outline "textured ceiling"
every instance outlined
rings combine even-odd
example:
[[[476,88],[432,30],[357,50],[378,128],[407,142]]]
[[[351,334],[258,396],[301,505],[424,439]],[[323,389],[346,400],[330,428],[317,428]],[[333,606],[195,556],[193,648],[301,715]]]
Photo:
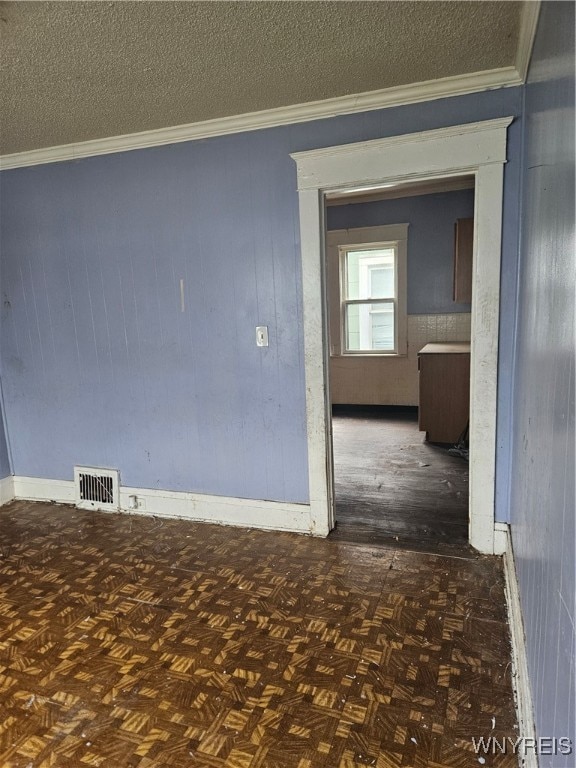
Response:
[[[506,66],[514,65],[521,11],[520,2],[326,2],[309,0],[302,2],[0,2],[1,61],[0,98],[0,150],[2,154],[176,125]]]

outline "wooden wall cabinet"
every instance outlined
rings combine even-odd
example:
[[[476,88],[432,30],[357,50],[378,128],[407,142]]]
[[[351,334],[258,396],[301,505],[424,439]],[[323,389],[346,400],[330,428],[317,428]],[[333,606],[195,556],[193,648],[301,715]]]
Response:
[[[426,439],[431,442],[446,443],[455,443],[465,428],[469,418],[470,378],[470,343],[429,343],[418,352],[419,370],[419,429],[426,432]]]
[[[454,274],[453,277],[453,298],[454,302],[471,304],[472,296],[473,243],[474,229],[474,218],[457,219],[455,226]]]

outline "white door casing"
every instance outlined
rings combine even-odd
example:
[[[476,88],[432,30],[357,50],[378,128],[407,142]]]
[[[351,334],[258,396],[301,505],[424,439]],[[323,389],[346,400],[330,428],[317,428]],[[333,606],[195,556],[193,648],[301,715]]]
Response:
[[[475,174],[475,208],[471,346],[469,532],[470,543],[480,552],[494,554],[494,509],[495,487],[497,371],[503,183],[503,167],[506,160],[506,132],[513,119],[508,117],[370,141],[295,153],[291,155],[297,164],[302,263],[309,484],[312,531],[318,535],[327,535],[334,525],[330,426],[326,297],[324,290],[324,193],[347,187]]]

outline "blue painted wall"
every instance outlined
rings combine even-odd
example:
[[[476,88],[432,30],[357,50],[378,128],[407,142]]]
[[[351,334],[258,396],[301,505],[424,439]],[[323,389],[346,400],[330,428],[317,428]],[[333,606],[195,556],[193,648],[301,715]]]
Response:
[[[6,403],[16,474],[69,479],[73,463],[118,467],[124,485],[303,501],[307,498],[304,401],[301,345],[299,266],[293,214],[283,215],[292,205],[292,180],[289,174],[270,175],[267,167],[275,162],[270,150],[259,152],[252,138],[242,137],[33,168],[3,177],[3,285],[10,304],[3,316]],[[270,325],[271,347],[259,350],[255,343],[255,326]],[[181,312],[180,279],[185,285],[185,311]]]
[[[0,479],[7,477],[11,474],[9,458],[4,423],[4,421],[0,413]]]
[[[521,113],[521,89],[501,90],[189,143],[2,172],[2,288],[10,305],[3,308],[2,345],[7,421],[15,474],[71,480],[74,463],[118,467],[125,485],[299,502],[308,499],[298,206],[295,167],[290,152],[436,128]],[[512,125],[506,172],[502,333],[504,362],[501,375],[505,383],[511,363],[505,339],[512,329],[517,250],[518,125]],[[269,325],[271,347],[261,350],[255,346],[255,325]],[[179,279],[185,279],[185,313],[180,310]]]
[[[0,354],[0,479],[4,479],[10,475],[11,471],[4,418],[2,387],[2,371],[1,367],[2,363]],[[1,278],[1,269],[0,272],[0,307],[3,300]],[[0,310],[0,325],[2,314]]]
[[[408,314],[433,314],[463,312],[470,312],[470,304],[455,303],[452,298],[454,246],[454,225],[457,219],[474,217],[474,190],[457,191],[356,204],[334,206],[327,208],[327,226],[329,230],[403,223],[409,222],[407,296]]]
[[[574,5],[570,3],[543,2],[525,96],[525,146],[523,162],[523,197],[514,391],[513,440],[511,483],[512,534],[520,586],[538,736],[572,737],[575,751],[569,756],[540,756],[540,766],[571,768],[576,764],[575,703],[575,517],[574,324],[575,270],[574,247],[574,128]]]

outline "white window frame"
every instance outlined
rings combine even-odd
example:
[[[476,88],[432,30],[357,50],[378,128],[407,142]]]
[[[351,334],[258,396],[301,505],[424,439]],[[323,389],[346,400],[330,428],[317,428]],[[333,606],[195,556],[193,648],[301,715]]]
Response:
[[[340,316],[338,326],[339,338],[330,340],[333,354],[358,357],[365,356],[405,356],[407,352],[407,241],[409,224],[399,224],[330,231],[327,236],[328,258],[334,261],[334,249],[338,250],[339,272],[339,308]],[[395,245],[395,296],[394,301],[395,323],[394,350],[346,350],[346,305],[353,303],[366,303],[362,300],[348,300],[345,295],[346,278],[345,269],[346,254],[351,251],[385,248]]]

